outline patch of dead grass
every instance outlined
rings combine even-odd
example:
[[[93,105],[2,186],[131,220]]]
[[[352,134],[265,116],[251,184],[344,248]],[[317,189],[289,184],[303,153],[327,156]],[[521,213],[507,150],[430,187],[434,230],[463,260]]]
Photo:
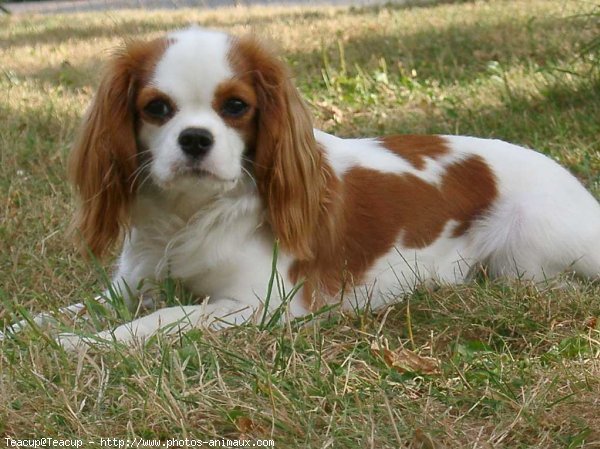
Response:
[[[219,333],[195,331],[179,338],[158,339],[141,348],[116,348],[68,356],[34,331],[0,344],[0,436],[24,437],[45,436],[89,438],[114,437],[172,438],[185,436],[275,438],[276,447],[428,447],[515,448],[593,447],[598,445],[598,327],[600,286],[578,281],[543,286],[491,283],[483,279],[472,285],[418,291],[382,314],[340,315],[301,327],[289,326],[264,330],[246,326]],[[0,106],[0,300],[36,311],[86,298],[101,288],[100,275],[83,264],[64,235],[71,208],[69,188],[65,185],[64,160],[82,112],[97,83],[99,66],[113,48],[129,37],[149,38],[192,21],[238,33],[253,30],[274,40],[294,70],[299,87],[310,102],[319,126],[342,135],[368,135],[397,132],[453,132],[500,137],[539,148],[568,165],[593,192],[600,194],[600,164],[597,134],[600,98],[595,82],[584,75],[590,62],[572,57],[593,31],[576,13],[589,10],[590,4],[577,1],[537,0],[530,1],[474,2],[417,8],[244,8],[213,11],[127,12],[48,17],[14,17],[1,19],[0,87],[5,95]],[[386,340],[390,354],[410,354],[439,361],[439,369],[423,372],[405,365],[401,370],[371,349]],[[0,322],[13,320],[7,307],[0,307]]]

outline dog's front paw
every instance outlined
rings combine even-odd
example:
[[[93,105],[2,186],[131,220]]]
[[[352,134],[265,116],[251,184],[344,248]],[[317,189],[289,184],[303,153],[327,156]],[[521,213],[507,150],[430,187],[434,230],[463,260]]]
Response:
[[[60,345],[65,351],[78,351],[84,348],[100,348],[104,347],[105,348],[109,347],[114,340],[111,338],[111,334],[107,332],[100,332],[100,333],[85,337],[72,333],[60,333],[55,339],[56,343]]]
[[[74,352],[90,346],[91,342],[89,338],[82,337],[76,334],[72,333],[60,333],[55,339],[56,343],[58,343],[65,351]]]

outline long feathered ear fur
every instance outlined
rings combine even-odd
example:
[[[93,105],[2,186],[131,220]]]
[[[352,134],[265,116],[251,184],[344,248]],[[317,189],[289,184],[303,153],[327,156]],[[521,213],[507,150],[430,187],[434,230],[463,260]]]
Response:
[[[313,244],[322,211],[328,173],[325,169],[322,152],[315,141],[311,115],[292,82],[286,66],[254,38],[247,38],[242,43],[245,55],[253,62],[253,71],[258,103],[258,116],[254,167],[259,190],[267,205],[271,225],[281,247],[291,252],[300,260],[308,260],[314,256]]]
[[[91,251],[94,255],[101,257],[111,245],[117,241],[123,228],[127,227],[129,220],[129,210],[135,190],[131,180],[138,165],[135,131],[135,94],[142,76],[147,76],[148,60],[151,54],[156,52],[156,42],[130,43],[125,50],[115,55],[107,67],[95,97],[86,115],[79,135],[73,147],[69,162],[69,176],[80,198],[79,206],[73,221],[73,229],[81,237],[83,249]]]
[[[133,93],[132,76],[129,66],[124,59],[127,55],[118,55],[110,64],[101,82],[92,104],[86,115],[81,131],[72,150],[69,165],[70,177],[80,197],[79,208],[74,219],[74,228],[81,236],[84,245],[94,254],[99,257],[118,239],[122,226],[127,225],[129,208],[133,194],[130,179],[137,166],[136,156],[137,152],[135,137],[132,97]]]

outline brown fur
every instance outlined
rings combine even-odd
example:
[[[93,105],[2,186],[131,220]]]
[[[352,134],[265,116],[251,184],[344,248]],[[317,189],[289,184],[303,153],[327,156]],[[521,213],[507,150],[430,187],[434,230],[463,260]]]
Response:
[[[290,75],[285,65],[253,37],[234,40],[229,57],[230,62],[240,77],[251,80],[257,99],[257,130],[255,143],[254,168],[259,191],[268,206],[269,221],[282,248],[292,253],[301,261],[314,257],[313,248],[314,235],[324,231],[318,227],[324,212],[327,199],[327,184],[330,173],[323,169],[323,156],[315,141],[310,113],[290,79]]]
[[[416,169],[423,170],[426,166],[426,158],[436,159],[449,153],[449,151],[442,137],[434,135],[397,135],[380,138],[381,144],[412,164]]]
[[[227,98],[238,97],[250,105],[249,112],[238,118],[224,117],[228,124],[241,130],[247,142],[259,191],[267,206],[270,225],[283,250],[290,252],[296,259],[290,273],[293,280],[305,279],[304,297],[307,307],[322,305],[327,296],[333,296],[360,281],[376,260],[398,244],[406,248],[424,248],[438,239],[450,219],[457,222],[451,236],[457,238],[468,232],[473,221],[485,214],[498,194],[493,173],[481,158],[474,156],[448,166],[439,186],[430,184],[411,174],[398,175],[354,167],[340,180],[334,175],[314,137],[311,117],[283,64],[256,39],[248,38],[233,40],[229,60],[236,73],[235,78],[222,83],[215,94],[212,107],[218,112]],[[82,202],[75,223],[90,251],[99,256],[119,237],[120,230],[128,225],[128,213],[135,190],[132,177],[138,165],[135,132],[141,109],[157,93],[145,85],[156,62],[168,44],[165,40],[162,46],[155,42],[132,44],[113,59],[102,81],[70,160],[71,178],[78,189]],[[426,158],[436,159],[450,152],[442,138],[433,136],[395,136],[381,139],[382,144],[420,170],[426,168]]]
[[[88,249],[99,258],[119,238],[121,229],[128,226],[130,205],[135,191],[132,176],[138,166],[135,132],[137,116],[136,103],[138,91],[148,80],[156,62],[167,46],[167,40],[142,43],[138,42],[129,44],[110,61],[91,106],[87,113],[80,133],[72,150],[69,162],[69,174],[80,198],[79,208],[74,219],[73,226],[82,239],[83,250]]]
[[[493,172],[479,156],[472,156],[468,159],[449,165],[439,187],[428,183],[411,174],[397,175],[356,167],[345,174],[341,184],[342,203],[333,213],[336,218],[335,226],[337,239],[328,241],[320,240],[320,247],[315,250],[317,257],[312,261],[296,261],[290,273],[293,279],[305,278],[304,304],[313,309],[323,306],[327,297],[336,295],[356,283],[360,283],[364,274],[378,259],[397,245],[406,248],[417,249],[426,247],[439,238],[449,219],[458,223],[451,237],[459,237],[467,232],[474,220],[484,215],[497,196],[497,189]]]
[[[353,168],[340,180],[334,175],[314,137],[310,115],[291,81],[284,65],[264,49],[264,45],[251,38],[235,40],[228,59],[236,71],[238,82],[251,83],[256,93],[256,129],[254,169],[259,190],[269,210],[269,221],[283,249],[291,252],[297,258],[289,273],[294,282],[304,279],[304,301],[308,308],[322,306],[326,298],[317,292],[332,296],[357,282],[379,257],[392,249],[403,231],[402,247],[421,248],[433,243],[440,235],[449,219],[459,223],[453,231],[453,238],[465,234],[473,221],[484,213],[496,196],[495,180],[488,166],[477,156],[449,166],[440,187],[426,183],[414,175],[385,174],[362,168]],[[382,144],[420,170],[426,168],[426,158],[436,159],[450,152],[441,136],[408,136],[382,137]]]
[[[253,147],[255,144],[257,127],[255,118],[256,112],[257,100],[252,81],[249,77],[239,76],[241,77],[223,82],[217,88],[212,103],[212,107],[217,113],[221,114],[223,105],[227,99],[236,98],[242,100],[249,106],[248,111],[240,117],[235,118],[222,115],[223,119],[227,125],[238,130],[242,135],[247,146]]]
[[[139,118],[145,122],[160,126],[167,122],[177,111],[177,106],[171,100],[169,96],[152,86],[147,86],[140,88],[135,100],[136,112],[138,110]],[[173,111],[172,115],[160,118],[152,116],[144,111],[145,106],[155,100],[161,100],[167,103],[171,107]]]

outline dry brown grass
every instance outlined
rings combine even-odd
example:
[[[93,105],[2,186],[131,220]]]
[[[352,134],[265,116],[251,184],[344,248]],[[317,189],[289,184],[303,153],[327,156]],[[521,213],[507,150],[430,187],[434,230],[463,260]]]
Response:
[[[195,331],[175,339],[151,341],[143,348],[116,348],[73,356],[62,351],[42,334],[32,331],[0,344],[0,436],[20,438],[40,436],[77,437],[98,442],[100,436],[156,438],[223,437],[274,438],[277,447],[550,448],[600,447],[600,326],[600,286],[568,279],[563,287],[492,284],[482,280],[474,285],[415,292],[406,301],[379,315],[340,316],[307,325],[268,328],[242,327],[219,333]],[[72,205],[64,174],[64,160],[81,114],[96,85],[99,66],[112,48],[127,38],[148,38],[192,21],[238,33],[252,30],[273,39],[294,69],[299,87],[310,101],[319,126],[342,135],[370,135],[397,132],[454,132],[502,138],[541,149],[569,167],[596,195],[600,195],[600,146],[599,141],[600,85],[590,70],[598,61],[576,56],[582,44],[597,34],[597,23],[577,14],[592,10],[593,5],[582,1],[536,0],[473,2],[417,8],[260,8],[211,11],[127,12],[48,17],[0,18],[0,89],[0,163],[0,270],[1,320],[12,322],[15,306],[35,312],[91,297],[103,287],[101,269],[83,264],[64,235]],[[391,352],[405,349],[440,360],[439,373],[402,372],[371,346],[387,342]],[[102,326],[115,318],[99,317]]]

